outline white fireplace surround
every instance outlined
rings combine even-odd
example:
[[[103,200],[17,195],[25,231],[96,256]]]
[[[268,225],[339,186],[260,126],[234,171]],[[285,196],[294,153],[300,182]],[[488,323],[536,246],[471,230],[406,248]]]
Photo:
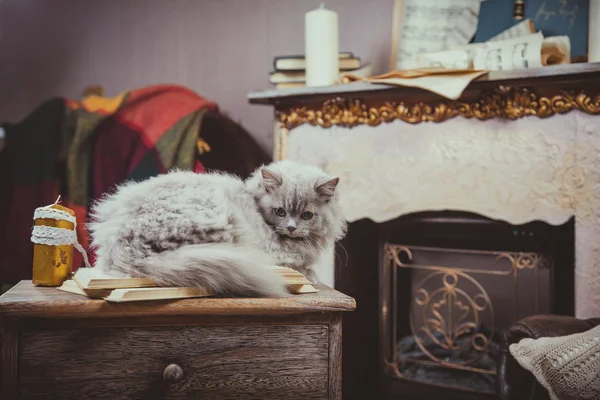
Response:
[[[513,121],[498,119],[483,121],[457,118],[441,123],[423,123],[412,125],[398,121],[374,127],[363,125],[354,128],[332,127],[326,129],[303,124],[289,132],[288,159],[319,166],[340,178],[339,193],[345,216],[350,222],[365,218],[383,222],[412,212],[443,210],[467,211],[516,224],[539,220],[555,225],[565,223],[571,216],[575,216],[576,290],[576,316],[581,317],[600,317],[600,117],[575,111],[545,119],[528,117]],[[327,282],[332,280],[333,268],[328,264],[322,274]]]

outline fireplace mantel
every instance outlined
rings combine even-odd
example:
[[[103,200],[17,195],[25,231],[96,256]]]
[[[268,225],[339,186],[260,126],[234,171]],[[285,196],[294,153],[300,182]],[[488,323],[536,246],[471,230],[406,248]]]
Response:
[[[434,93],[416,88],[360,82],[324,87],[306,87],[252,92],[248,94],[249,103],[275,106],[275,121],[274,140],[274,159],[287,158],[287,142],[289,130],[305,124],[327,128],[332,126],[351,127],[362,125],[375,126],[400,120],[412,124],[424,122],[443,122],[459,116],[464,118],[484,120],[499,118],[514,120],[528,115],[543,118],[576,110],[590,114],[600,114],[600,62],[563,65],[508,71],[493,71],[473,81],[456,101],[447,100]]]
[[[377,84],[362,82],[356,82],[347,84],[321,87],[302,87],[282,89],[273,89],[252,92],[248,94],[248,101],[253,104],[271,105],[280,108],[301,106],[312,106],[337,97],[348,98],[360,97],[366,100],[375,102],[379,99],[386,98],[393,98],[410,102],[428,102],[442,99],[439,95],[423,90],[415,88],[383,84]],[[545,90],[548,86],[569,87],[579,86],[583,87],[591,81],[600,77],[600,62],[594,63],[585,63],[549,66],[545,67],[506,71],[492,71],[474,80],[468,87],[461,99],[471,98],[479,92],[504,86],[524,86]]]

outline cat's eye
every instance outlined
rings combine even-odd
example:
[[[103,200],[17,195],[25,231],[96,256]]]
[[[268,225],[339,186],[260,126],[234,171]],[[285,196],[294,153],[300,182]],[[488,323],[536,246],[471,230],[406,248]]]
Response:
[[[280,217],[284,217],[286,214],[286,210],[280,207],[275,209],[275,214]]]
[[[301,218],[305,220],[310,220],[313,216],[314,214],[312,212],[306,211],[301,214]]]

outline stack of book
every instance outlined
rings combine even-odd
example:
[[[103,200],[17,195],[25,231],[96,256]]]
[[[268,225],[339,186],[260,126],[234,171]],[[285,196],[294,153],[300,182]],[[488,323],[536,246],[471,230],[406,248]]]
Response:
[[[206,297],[214,295],[210,290],[196,287],[161,287],[148,278],[140,278],[118,277],[109,275],[96,268],[79,268],[72,277],[64,282],[58,289],[67,292],[94,298],[99,298],[111,302],[122,302],[158,300]],[[274,266],[273,269],[280,274],[290,293],[297,294],[318,292],[303,274],[289,268]]]
[[[305,66],[305,57],[302,55],[294,55],[292,56],[279,56],[274,58],[274,71],[271,72],[269,82],[279,88],[285,88],[305,86],[306,79]],[[344,52],[339,54],[339,62],[340,76],[347,73],[361,77],[368,77],[372,75],[372,64],[361,65],[361,61],[359,57],[355,57],[353,53],[349,52]]]

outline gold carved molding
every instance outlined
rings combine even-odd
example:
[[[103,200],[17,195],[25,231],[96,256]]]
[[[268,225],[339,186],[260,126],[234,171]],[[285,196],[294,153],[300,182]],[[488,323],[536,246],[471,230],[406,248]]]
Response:
[[[346,127],[361,125],[375,126],[397,120],[413,124],[424,122],[443,122],[457,116],[486,120],[494,118],[502,118],[513,120],[527,116],[535,116],[543,118],[576,110],[590,114],[600,114],[600,95],[591,96],[583,92],[562,91],[552,97],[540,96],[525,88],[501,87],[495,91],[483,95],[475,102],[451,101],[442,101],[434,104],[421,102],[411,105],[406,105],[402,102],[388,102],[376,107],[370,107],[361,100],[347,99],[337,99],[326,101],[317,109],[299,107],[278,111],[278,119],[282,129],[287,130],[306,124],[328,128],[334,125]]]

